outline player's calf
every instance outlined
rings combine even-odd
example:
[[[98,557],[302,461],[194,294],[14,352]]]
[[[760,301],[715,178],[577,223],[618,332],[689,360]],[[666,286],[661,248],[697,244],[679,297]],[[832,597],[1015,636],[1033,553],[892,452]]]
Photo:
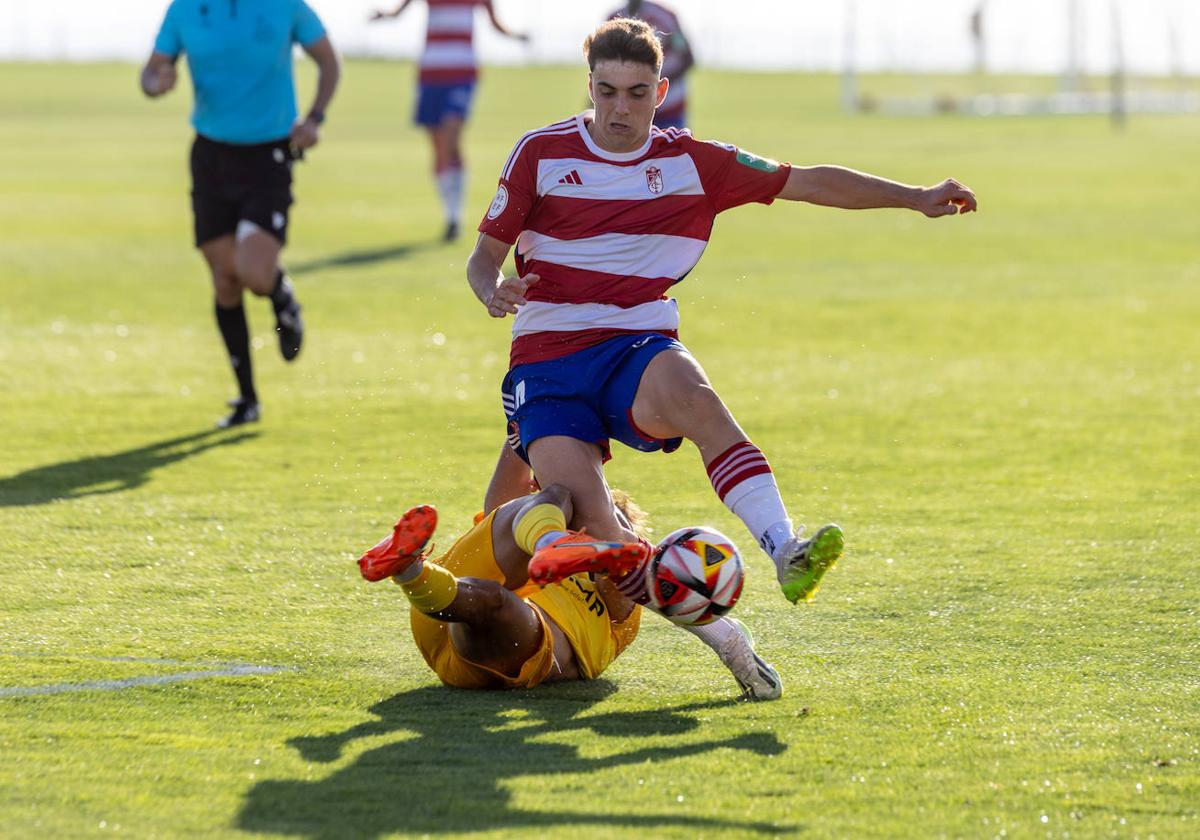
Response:
[[[541,622],[530,606],[500,583],[485,579],[465,577],[457,579],[457,592],[452,602],[443,609],[427,614],[436,619],[452,624],[450,634],[453,645],[460,655],[473,663],[485,665],[503,673],[519,670],[519,666],[535,653],[541,642]]]

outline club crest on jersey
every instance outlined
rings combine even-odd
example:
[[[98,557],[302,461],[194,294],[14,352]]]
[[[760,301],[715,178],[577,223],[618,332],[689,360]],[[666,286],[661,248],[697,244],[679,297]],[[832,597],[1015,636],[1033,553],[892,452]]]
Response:
[[[651,166],[646,171],[647,187],[652,194],[659,194],[663,192],[664,186],[662,171],[660,168]]]

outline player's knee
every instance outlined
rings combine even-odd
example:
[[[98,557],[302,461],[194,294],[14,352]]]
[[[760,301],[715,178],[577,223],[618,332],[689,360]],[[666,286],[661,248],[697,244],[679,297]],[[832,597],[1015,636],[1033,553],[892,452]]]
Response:
[[[477,620],[483,622],[493,621],[503,616],[510,599],[510,594],[504,586],[494,580],[478,578],[460,578],[460,591],[462,591],[464,582],[468,583],[472,603],[470,611]]]
[[[689,418],[698,423],[705,423],[715,418],[724,416],[725,408],[722,400],[709,383],[702,383],[681,390],[675,402],[676,413],[677,417]]]
[[[243,289],[236,275],[232,272],[226,273],[212,274],[214,294],[217,304],[225,308],[232,308],[238,306],[242,299]]]
[[[570,508],[571,496],[570,492],[564,485],[555,483],[542,489],[537,495],[537,504],[545,503],[555,505],[566,510],[569,520],[570,516]]]

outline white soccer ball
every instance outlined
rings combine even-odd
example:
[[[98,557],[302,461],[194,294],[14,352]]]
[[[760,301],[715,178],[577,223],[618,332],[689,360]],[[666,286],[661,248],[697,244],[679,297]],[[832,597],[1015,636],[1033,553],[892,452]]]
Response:
[[[712,528],[700,526],[679,529],[660,542],[651,560],[647,583],[652,608],[676,624],[687,625],[706,624],[731,610],[740,596],[744,580],[744,566],[737,548],[729,538]]]

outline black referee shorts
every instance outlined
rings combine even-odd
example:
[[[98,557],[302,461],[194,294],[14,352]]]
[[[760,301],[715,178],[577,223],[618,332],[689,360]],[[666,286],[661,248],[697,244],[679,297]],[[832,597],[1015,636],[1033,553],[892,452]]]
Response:
[[[292,203],[292,157],[288,139],[253,145],[236,145],[218,142],[198,134],[191,148],[192,200],[196,246],[221,236],[234,234],[240,221],[245,220],[253,223],[285,244],[288,222],[288,211]]]

